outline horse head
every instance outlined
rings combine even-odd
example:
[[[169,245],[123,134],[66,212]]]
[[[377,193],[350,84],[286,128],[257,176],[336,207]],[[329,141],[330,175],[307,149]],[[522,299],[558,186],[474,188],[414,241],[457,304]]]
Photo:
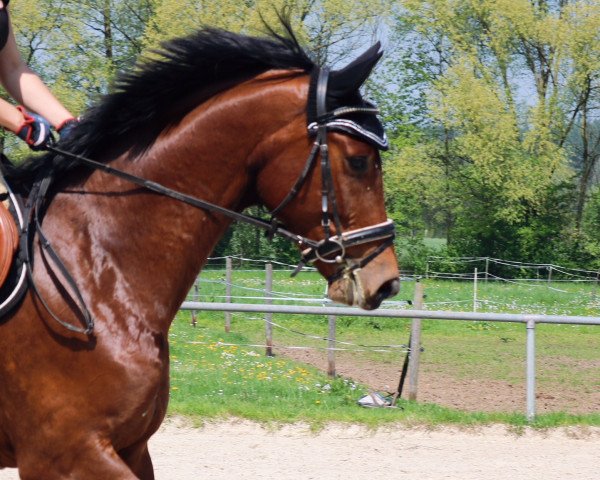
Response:
[[[387,140],[373,104],[362,98],[359,90],[382,55],[379,42],[343,69],[330,72],[325,68],[314,67],[306,89],[300,89],[307,105],[306,114],[270,138],[268,157],[258,176],[258,190],[263,203],[288,227],[303,238],[299,240],[304,263],[313,263],[329,283],[328,295],[334,301],[369,309],[377,308],[385,298],[395,295],[399,289],[399,272],[392,244],[394,229],[385,212],[380,151],[387,149]],[[304,238],[314,240],[308,246]]]

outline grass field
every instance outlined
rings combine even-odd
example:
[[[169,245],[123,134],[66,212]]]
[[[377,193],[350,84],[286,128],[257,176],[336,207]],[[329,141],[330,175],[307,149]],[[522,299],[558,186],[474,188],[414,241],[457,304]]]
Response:
[[[262,315],[232,314],[232,333],[224,334],[222,312],[199,313],[196,328],[190,326],[190,312],[181,312],[171,329],[172,371],[171,411],[201,418],[231,415],[263,421],[291,421],[304,420],[316,425],[328,421],[354,421],[372,425],[395,421],[436,424],[455,422],[465,424],[503,421],[516,426],[526,424],[522,410],[509,413],[462,412],[430,404],[401,402],[402,409],[363,409],[356,406],[356,400],[366,393],[366,388],[350,379],[330,379],[315,369],[279,357],[267,358],[259,345],[264,344],[264,320]],[[524,383],[523,361],[525,348],[525,330],[523,325],[486,322],[429,321],[423,321],[424,358],[430,368],[457,378],[502,381],[519,385]],[[551,371],[538,370],[538,384],[542,389],[557,386],[575,391],[600,391],[600,329],[595,326],[539,325],[537,336],[537,358],[540,365],[551,365]],[[477,311],[514,312],[599,316],[600,312],[598,292],[593,284],[502,284],[481,282],[478,286]],[[390,347],[407,342],[410,320],[338,317],[337,339],[347,343],[352,356],[376,365],[397,364],[404,355],[403,350]],[[275,315],[274,339],[275,344],[323,349],[326,345],[327,320],[321,317],[307,316]],[[433,310],[473,310],[473,285],[469,283],[424,280],[426,308]],[[315,304],[307,300],[323,298],[325,284],[316,273],[306,273],[295,279],[289,279],[289,272],[275,271],[273,288],[278,303],[292,303]],[[235,302],[260,302],[264,292],[264,275],[259,271],[237,271],[232,276],[232,294]],[[205,301],[224,301],[224,271],[209,271],[202,273],[199,299]],[[600,414],[570,415],[562,411],[538,416],[535,424],[542,426],[569,424],[600,425]],[[414,281],[405,281],[397,300],[404,301],[412,299]],[[390,346],[366,349],[365,345]]]
[[[493,281],[485,282],[480,279],[477,284],[476,311],[487,312],[528,313],[600,316],[600,287],[595,283],[564,282],[553,282],[549,284],[543,279],[538,282],[516,281],[505,282]],[[325,295],[325,282],[316,272],[302,272],[297,278],[290,278],[290,272],[286,270],[274,270],[273,296],[277,303],[313,303],[320,304]],[[421,279],[425,286],[426,306],[428,310],[449,310],[472,311],[474,300],[474,286],[472,281],[457,281]],[[233,301],[248,303],[261,303],[265,295],[265,274],[260,270],[240,270],[234,271],[232,281],[232,293]],[[199,294],[202,301],[224,301],[225,289],[225,272],[221,270],[205,270],[201,276]],[[409,301],[413,299],[414,281],[408,280],[402,282],[401,292],[393,301]]]

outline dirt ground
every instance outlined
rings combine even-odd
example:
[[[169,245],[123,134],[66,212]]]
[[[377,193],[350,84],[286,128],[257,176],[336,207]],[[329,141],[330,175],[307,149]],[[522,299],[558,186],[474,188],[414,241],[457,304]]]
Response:
[[[233,421],[206,425],[201,428],[194,428],[180,419],[168,419],[151,441],[150,448],[158,480],[187,480],[203,478],[217,480],[266,478],[282,480],[335,479],[372,480],[376,478],[435,480],[595,480],[599,479],[598,460],[600,456],[600,429],[563,429],[540,433],[528,430],[518,435],[499,426],[480,428],[472,430],[443,429],[431,430],[390,427],[373,432],[357,426],[330,426],[315,435],[304,425],[287,426],[280,429],[269,429],[244,421]],[[18,480],[17,470],[0,470],[0,480]]]
[[[375,478],[434,480],[596,480],[600,479],[600,428],[580,428],[558,429],[542,432],[527,429],[517,434],[502,426],[482,427],[474,429],[443,428],[432,430],[399,426],[370,431],[362,427],[333,425],[315,434],[305,425],[294,425],[271,429],[249,422],[236,420],[218,423],[209,423],[200,428],[195,428],[181,418],[170,418],[150,442],[157,480],[260,478],[284,480],[313,479],[336,479],[371,480]],[[525,384],[513,385],[499,381],[467,381],[440,374],[424,364],[420,372],[418,397],[420,402],[431,402],[468,411],[525,411]],[[370,386],[375,390],[392,391],[397,387],[401,365],[373,363],[351,356],[337,355],[337,373]],[[569,392],[537,388],[537,409],[539,413],[562,410],[572,413],[600,412],[600,392]],[[278,353],[326,370],[326,361],[322,352],[288,350]],[[19,478],[16,469],[0,470],[0,480],[15,480]]]
[[[433,403],[466,411],[505,412],[525,412],[526,402],[525,367],[523,367],[523,381],[519,384],[512,384],[501,381],[476,379],[468,380],[454,378],[447,374],[441,374],[424,363],[420,366],[417,398],[419,402]],[[375,390],[396,392],[402,367],[400,359],[397,364],[389,364],[370,362],[352,355],[342,354],[336,355],[336,373],[364,384]],[[536,389],[536,413],[561,412],[576,414],[600,412],[600,390],[563,390],[558,384],[554,387],[543,387],[538,385]],[[305,350],[283,350],[275,353],[316,367],[324,371],[328,370],[324,352]],[[408,381],[406,381],[403,396],[405,399]],[[540,370],[544,365],[537,365]]]

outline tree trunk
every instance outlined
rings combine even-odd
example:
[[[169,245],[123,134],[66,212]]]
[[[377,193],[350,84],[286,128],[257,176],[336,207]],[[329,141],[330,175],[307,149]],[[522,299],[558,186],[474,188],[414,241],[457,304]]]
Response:
[[[111,0],[104,0],[103,11],[103,23],[104,43],[105,55],[108,60],[112,62],[114,56],[113,45],[112,23],[111,10]]]

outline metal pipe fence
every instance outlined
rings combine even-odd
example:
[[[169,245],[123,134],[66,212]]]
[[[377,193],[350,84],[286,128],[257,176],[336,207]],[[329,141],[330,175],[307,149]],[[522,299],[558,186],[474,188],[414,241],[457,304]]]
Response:
[[[535,332],[537,324],[600,325],[600,317],[553,315],[463,312],[434,311],[410,309],[391,309],[368,311],[350,307],[327,307],[228,303],[197,302],[187,301],[182,304],[181,310],[255,313],[312,315],[327,316],[352,316],[359,317],[392,318],[432,319],[443,320],[504,322],[519,323],[526,325],[526,413],[528,420],[533,420],[536,412],[535,397],[536,382],[535,375]]]

